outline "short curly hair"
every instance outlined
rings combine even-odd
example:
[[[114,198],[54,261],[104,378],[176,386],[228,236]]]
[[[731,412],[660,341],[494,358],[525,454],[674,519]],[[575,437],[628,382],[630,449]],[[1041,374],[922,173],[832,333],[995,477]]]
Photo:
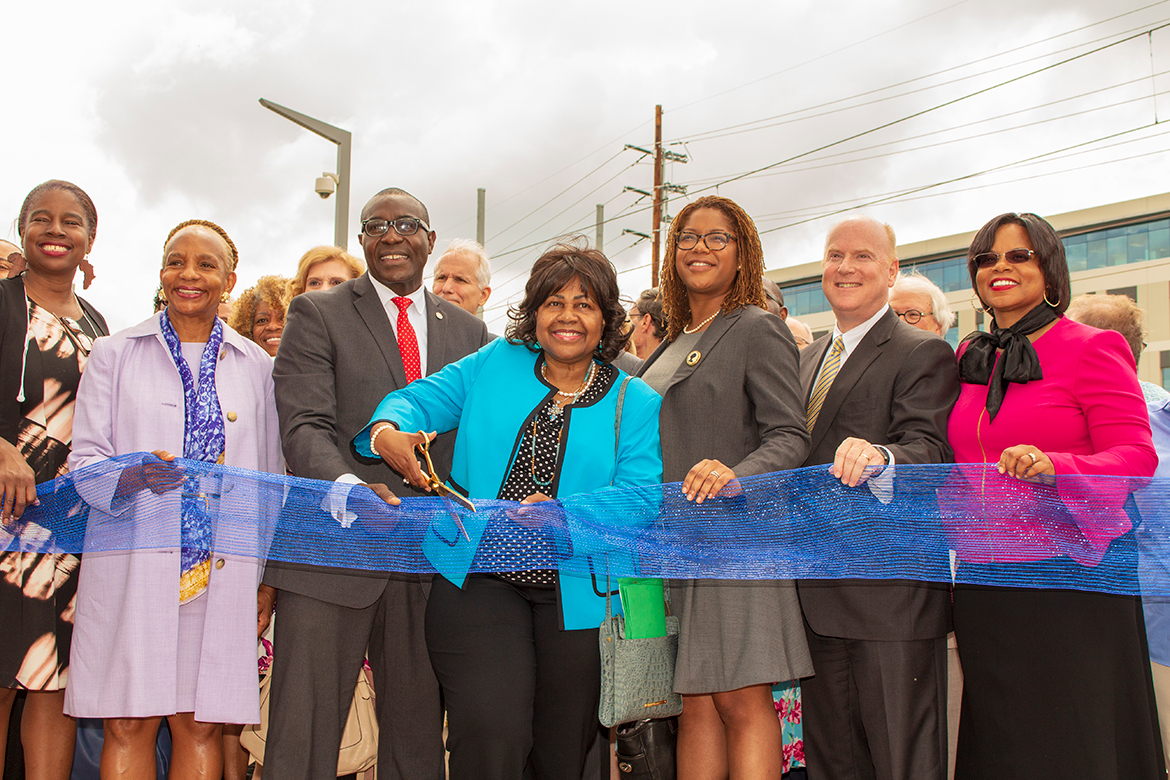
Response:
[[[267,302],[276,315],[283,317],[287,311],[284,295],[289,279],[278,275],[267,275],[259,278],[256,284],[241,295],[233,311],[228,324],[241,335],[253,341],[253,321],[256,310],[261,300]]]
[[[606,256],[598,250],[589,247],[587,239],[577,236],[559,242],[543,253],[533,266],[526,284],[524,300],[507,311],[510,322],[506,330],[506,338],[512,344],[523,344],[533,351],[541,350],[536,333],[537,311],[548,298],[574,280],[578,280],[602,313],[603,329],[595,354],[602,362],[610,363],[621,353],[626,340],[625,329],[627,313],[621,302],[615,269]]]
[[[321,263],[339,259],[352,273],[351,278],[356,278],[362,275],[366,270],[363,262],[356,257],[340,247],[322,245],[313,248],[308,251],[299,259],[296,274],[288,283],[286,294],[286,302],[306,292],[307,278],[313,267]]]
[[[714,209],[724,214],[732,224],[737,242],[737,257],[739,268],[732,287],[723,300],[722,309],[726,313],[752,304],[767,310],[767,303],[762,284],[762,275],[764,271],[763,252],[758,232],[751,217],[736,202],[721,196],[703,196],[685,206],[672,220],[667,239],[665,255],[662,265],[660,285],[669,338],[672,342],[685,327],[691,324],[692,317],[687,291],[677,272],[676,259],[678,238],[693,211],[705,208]]]

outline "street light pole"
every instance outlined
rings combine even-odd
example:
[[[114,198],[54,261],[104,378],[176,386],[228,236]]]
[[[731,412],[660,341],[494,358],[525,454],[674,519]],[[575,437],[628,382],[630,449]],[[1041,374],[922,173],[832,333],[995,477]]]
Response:
[[[352,135],[349,131],[328,124],[265,99],[261,98],[259,102],[264,107],[306,129],[338,145],[337,170],[338,181],[335,208],[335,245],[343,249],[347,248],[349,210],[350,178]]]

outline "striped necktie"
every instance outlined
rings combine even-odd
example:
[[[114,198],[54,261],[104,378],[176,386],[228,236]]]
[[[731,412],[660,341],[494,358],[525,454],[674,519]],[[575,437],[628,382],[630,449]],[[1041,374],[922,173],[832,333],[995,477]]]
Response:
[[[841,366],[844,349],[843,337],[838,336],[833,342],[818,379],[809,398],[807,410],[807,428],[811,433],[828,392]]]

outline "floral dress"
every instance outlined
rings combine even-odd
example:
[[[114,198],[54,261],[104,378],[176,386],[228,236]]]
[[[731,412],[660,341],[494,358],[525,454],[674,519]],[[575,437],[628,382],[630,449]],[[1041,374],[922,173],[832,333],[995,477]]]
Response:
[[[61,690],[66,684],[80,559],[73,555],[14,551],[0,553],[0,622],[8,638],[0,651],[0,686],[40,691]],[[38,484],[66,473],[72,435],[73,411],[77,388],[95,337],[105,333],[84,313],[80,321],[56,316],[28,299],[27,355],[31,360],[38,349],[43,373],[43,394],[24,392],[29,399],[21,402],[16,447],[33,469]],[[36,529],[25,528],[21,536],[37,537]]]
[[[782,728],[782,745],[783,761],[782,772],[787,773],[793,769],[806,767],[804,752],[800,685],[798,679],[775,684],[772,689],[774,703]]]

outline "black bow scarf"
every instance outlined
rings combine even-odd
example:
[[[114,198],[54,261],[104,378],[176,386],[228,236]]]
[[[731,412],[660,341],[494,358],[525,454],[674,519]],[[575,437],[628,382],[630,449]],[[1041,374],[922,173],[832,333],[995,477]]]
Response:
[[[1043,374],[1038,355],[1028,336],[1059,318],[1055,309],[1042,302],[1009,328],[992,327],[990,332],[974,332],[963,339],[967,347],[959,362],[960,380],[967,383],[989,385],[986,404],[990,419],[994,420],[1002,404],[1009,382],[1020,384],[1042,379]],[[1003,350],[1002,359],[996,361],[997,350]]]

